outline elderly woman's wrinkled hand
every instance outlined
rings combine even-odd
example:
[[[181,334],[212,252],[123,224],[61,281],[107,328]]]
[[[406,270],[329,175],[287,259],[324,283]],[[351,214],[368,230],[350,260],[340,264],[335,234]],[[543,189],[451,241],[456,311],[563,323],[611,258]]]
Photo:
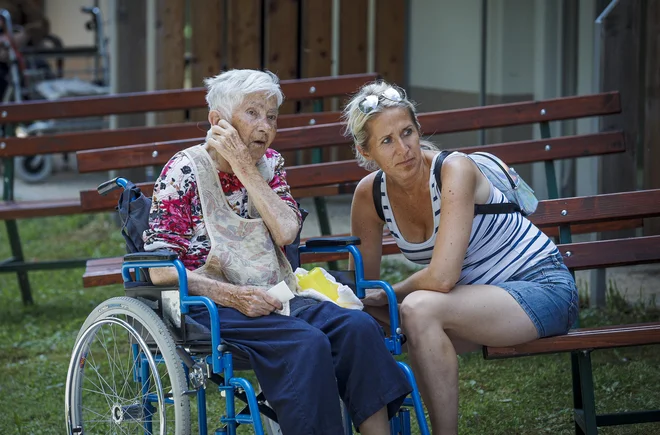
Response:
[[[254,166],[249,150],[240,137],[236,129],[230,123],[225,120],[221,120],[217,125],[211,126],[207,133],[206,142],[210,146],[224,158],[234,170]]]
[[[240,288],[240,290],[234,295],[232,307],[248,317],[259,317],[268,315],[277,310],[281,310],[283,307],[281,302],[261,288],[245,286]]]

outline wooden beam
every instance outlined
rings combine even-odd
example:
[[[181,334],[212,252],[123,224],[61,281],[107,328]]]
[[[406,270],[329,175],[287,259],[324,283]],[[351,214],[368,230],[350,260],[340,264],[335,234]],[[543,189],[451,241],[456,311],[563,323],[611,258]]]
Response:
[[[660,2],[651,0],[646,2],[647,9],[646,14],[647,19],[646,30],[646,51],[645,55],[646,69],[645,111],[644,116],[645,120],[644,143],[644,185],[645,189],[660,188],[660,171],[657,166],[660,161],[660,40]],[[660,219],[648,219],[644,225],[645,235],[660,235]]]
[[[146,91],[146,2],[136,2],[132,0],[116,0],[117,38],[117,58],[112,61],[117,63],[117,77],[113,77],[116,83],[116,92],[121,93]],[[136,114],[129,116],[117,116],[117,126],[122,127],[140,126],[145,124],[145,114]],[[7,112],[6,122],[10,122],[12,115],[18,114],[18,120],[22,110],[29,111],[34,108],[34,102],[22,107],[10,107],[4,110]],[[57,112],[57,102],[50,102],[52,106],[44,106],[53,112]],[[84,116],[85,108],[82,104],[80,108],[81,114],[78,116]],[[98,115],[92,112],[88,116]],[[30,118],[34,120],[40,118]]]
[[[156,89],[184,89],[185,46],[184,40],[185,0],[158,0],[157,5],[157,15],[156,32],[157,36]],[[181,122],[186,118],[183,111],[174,111],[158,114],[158,124],[165,124]]]
[[[261,19],[262,15],[261,0],[228,0],[228,33],[229,37],[228,44],[229,51],[227,69],[238,68],[262,69],[263,64],[261,53],[262,51],[262,38]]]
[[[368,0],[340,0],[340,51],[339,68],[340,74],[362,73],[367,71],[367,44],[368,16]]]
[[[265,26],[266,36],[265,59],[265,67],[274,73],[281,79],[294,79],[299,77],[298,64],[298,58],[299,0],[265,0]]]
[[[313,77],[330,75],[332,71],[332,16],[333,2],[324,0],[302,0],[301,35],[302,35],[300,55],[301,77]],[[323,111],[331,110],[333,98],[320,98],[313,101],[303,102],[300,106],[300,112]],[[297,153],[297,163],[311,163],[313,158],[311,149]],[[322,161],[337,160],[331,157],[338,153],[325,148],[322,152]]]
[[[376,4],[376,71],[386,80],[401,86],[405,86],[404,80],[405,60],[406,47],[405,46],[407,29],[406,14],[406,0],[379,0]]]
[[[299,0],[264,0],[264,17],[266,37],[264,41],[265,59],[265,67],[276,74],[281,79],[294,79],[299,77],[298,60],[299,43],[298,39],[299,19]],[[289,114],[296,113],[298,104],[294,101],[286,100],[279,110],[279,114]],[[282,152],[283,158],[288,162],[296,162],[296,154],[288,152]]]
[[[332,42],[332,2],[325,0],[303,0],[302,9],[302,21],[301,77],[312,77],[327,76],[331,75],[332,57],[331,58]],[[325,108],[322,110],[329,110]]]
[[[191,73],[191,87],[202,87],[204,79],[219,74],[222,66],[222,49],[224,41],[225,11],[225,0],[198,0],[190,2],[190,24],[192,32],[191,47],[192,58]],[[205,108],[190,110],[190,120],[195,121],[206,121],[208,112]]]
[[[636,147],[640,140],[641,98],[642,84],[639,79],[643,77],[640,70],[641,52],[640,48],[642,21],[642,0],[629,0],[618,4],[603,22],[602,65],[593,66],[602,70],[602,91],[620,91],[622,112],[619,116],[603,118],[601,124],[601,131],[622,130],[626,136],[626,143],[630,144],[625,154],[614,157],[604,157],[600,159],[599,181],[599,193],[609,193],[636,190],[637,183]],[[632,232],[602,234],[604,238],[629,236]],[[599,5],[607,5],[610,1],[599,1]]]
[[[119,93],[126,93],[146,91],[147,87],[146,78],[146,24],[147,17],[146,2],[142,1],[138,2],[131,0],[116,0],[116,33],[117,53],[116,58],[112,60],[116,66],[117,75],[111,79],[115,82],[115,91]],[[116,116],[116,127],[120,128],[142,126],[146,125],[146,118],[144,113],[134,113],[130,115]],[[126,171],[126,176],[137,182],[147,180],[146,171],[142,168]],[[19,112],[21,109],[29,111],[29,107],[24,107],[13,109],[11,113]],[[86,111],[84,105],[78,108],[84,116]],[[53,112],[58,112],[57,107],[53,107]],[[88,116],[94,116],[91,112],[87,111]]]

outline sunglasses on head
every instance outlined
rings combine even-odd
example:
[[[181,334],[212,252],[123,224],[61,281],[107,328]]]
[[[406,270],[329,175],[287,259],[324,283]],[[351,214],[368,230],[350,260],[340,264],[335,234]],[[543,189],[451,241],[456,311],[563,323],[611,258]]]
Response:
[[[361,112],[365,114],[369,114],[377,108],[382,99],[386,99],[395,102],[400,102],[403,98],[400,92],[393,87],[389,87],[379,95],[375,95],[373,94],[366,97],[364,99],[358,106]]]

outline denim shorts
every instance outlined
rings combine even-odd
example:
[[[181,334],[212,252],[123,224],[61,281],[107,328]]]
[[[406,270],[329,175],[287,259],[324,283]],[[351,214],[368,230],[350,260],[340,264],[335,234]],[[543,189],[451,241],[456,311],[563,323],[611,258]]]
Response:
[[[537,330],[539,338],[549,336],[565,334],[571,327],[577,318],[579,298],[575,280],[563,262],[561,254],[557,252],[535,264],[531,267],[513,276],[508,280],[496,285],[507,291],[520,305],[533,322]]]

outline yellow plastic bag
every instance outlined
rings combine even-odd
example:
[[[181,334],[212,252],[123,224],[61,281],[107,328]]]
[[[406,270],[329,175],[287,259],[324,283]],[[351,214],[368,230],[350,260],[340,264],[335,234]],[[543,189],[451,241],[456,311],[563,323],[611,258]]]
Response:
[[[363,304],[348,286],[336,282],[335,278],[322,268],[318,267],[308,271],[299,267],[295,272],[299,289],[297,293],[300,296],[304,296],[321,301],[329,301],[345,308],[363,310]]]

